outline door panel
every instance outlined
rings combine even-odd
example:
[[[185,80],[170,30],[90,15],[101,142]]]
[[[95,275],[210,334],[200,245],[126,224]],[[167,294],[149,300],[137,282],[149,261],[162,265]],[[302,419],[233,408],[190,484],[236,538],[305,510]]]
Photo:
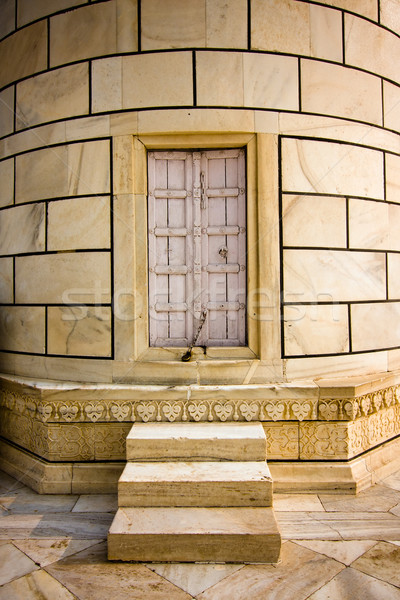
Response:
[[[148,158],[149,270],[150,342],[151,346],[187,346],[192,344],[205,310],[206,317],[195,345],[216,346],[229,346],[244,345],[246,340],[245,300],[246,296],[246,209],[245,186],[245,155],[242,149],[186,152],[151,152]]]

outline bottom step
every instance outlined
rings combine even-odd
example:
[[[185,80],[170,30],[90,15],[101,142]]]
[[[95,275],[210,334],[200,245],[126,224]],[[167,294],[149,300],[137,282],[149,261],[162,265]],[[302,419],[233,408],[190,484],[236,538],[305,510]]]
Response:
[[[109,531],[108,538],[108,559],[113,560],[144,562],[225,562],[276,563],[279,558],[281,542],[280,536],[272,508],[261,507],[208,508],[186,507],[180,508],[140,507],[119,508]]]

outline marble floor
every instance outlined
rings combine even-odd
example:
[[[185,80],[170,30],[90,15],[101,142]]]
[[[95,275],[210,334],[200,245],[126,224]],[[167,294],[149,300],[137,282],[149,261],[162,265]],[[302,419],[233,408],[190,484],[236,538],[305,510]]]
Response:
[[[274,504],[283,539],[280,564],[274,565],[193,564],[131,564],[106,561],[106,535],[117,506],[117,495],[38,495],[16,480],[0,471],[0,600],[126,600],[189,600],[194,598],[204,600],[329,600],[400,600],[400,471],[357,496],[320,494],[300,495],[274,494]]]

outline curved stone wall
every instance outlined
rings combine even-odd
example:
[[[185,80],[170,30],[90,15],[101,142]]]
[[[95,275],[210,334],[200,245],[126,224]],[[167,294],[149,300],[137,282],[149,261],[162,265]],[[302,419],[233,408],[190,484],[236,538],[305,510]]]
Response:
[[[400,86],[400,5],[393,0],[338,0],[318,3],[297,0],[102,0],[2,0],[0,26],[0,258],[0,370],[6,373],[30,377],[103,383],[116,381],[152,383],[261,383],[331,375],[358,374],[398,369],[400,362]],[[152,352],[148,345],[146,258],[146,151],[152,149],[211,148],[246,146],[249,204],[248,351],[199,353],[191,363],[182,363],[178,353]]]

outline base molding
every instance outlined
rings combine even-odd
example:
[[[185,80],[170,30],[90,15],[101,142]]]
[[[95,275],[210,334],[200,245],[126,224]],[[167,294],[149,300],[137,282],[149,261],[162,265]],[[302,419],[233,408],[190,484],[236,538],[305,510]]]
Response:
[[[376,483],[400,469],[400,436],[353,459],[340,461],[279,461],[267,460],[276,493],[323,493],[356,494]],[[41,494],[81,494],[116,493],[118,480],[125,466],[125,461],[81,463],[74,462],[52,463],[40,458],[25,450],[5,440],[0,440],[0,469]]]

